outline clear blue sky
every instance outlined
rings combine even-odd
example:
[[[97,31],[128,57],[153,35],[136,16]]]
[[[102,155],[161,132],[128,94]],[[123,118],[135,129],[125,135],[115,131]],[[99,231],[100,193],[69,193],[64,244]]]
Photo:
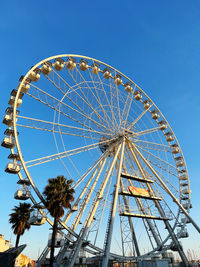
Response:
[[[188,168],[191,182],[193,208],[190,213],[200,226],[199,199],[200,178],[199,162],[200,140],[199,136],[200,126],[200,88],[200,2],[196,0],[191,1],[181,0],[172,1],[144,0],[138,1],[132,0],[128,1],[63,1],[21,1],[2,1],[0,12],[0,56],[1,60],[0,83],[1,92],[0,105],[0,113],[3,118],[11,90],[16,87],[20,75],[26,73],[32,65],[47,57],[59,54],[69,53],[80,54],[96,58],[113,66],[135,81],[154,101],[167,119],[174,131],[182,148]],[[13,195],[16,188],[16,178],[4,172],[8,153],[5,148],[1,148],[1,154],[0,182],[1,188],[0,200],[1,206],[0,232],[9,240],[11,236],[11,231],[8,222],[8,215],[16,201],[13,200]],[[41,230],[37,228],[24,235],[22,242],[27,243],[32,248],[26,250],[29,255],[37,258],[38,248],[46,242],[48,226],[44,226]],[[184,242],[186,246],[200,251],[199,244],[200,237],[195,230],[189,228],[190,238]],[[6,126],[1,124],[1,139]],[[33,241],[37,244],[34,248],[29,241]]]

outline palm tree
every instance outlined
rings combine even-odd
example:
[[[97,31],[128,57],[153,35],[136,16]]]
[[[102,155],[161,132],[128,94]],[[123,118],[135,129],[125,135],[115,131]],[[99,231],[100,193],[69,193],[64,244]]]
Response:
[[[59,220],[64,214],[64,208],[68,208],[67,209],[71,208],[71,202],[74,201],[73,193],[75,192],[73,188],[71,187],[72,183],[72,180],[68,180],[63,176],[57,176],[57,178],[52,178],[48,180],[48,184],[45,188],[43,194],[46,202],[46,206],[51,215],[54,219],[53,229],[51,243],[50,263],[49,266],[52,267],[53,265],[54,256],[55,242],[58,225]]]
[[[13,213],[9,214],[10,217],[8,222],[12,224],[11,228],[12,228],[15,235],[17,234],[15,247],[17,248],[19,243],[20,236],[24,234],[25,230],[29,230],[31,225],[30,224],[29,222],[30,214],[33,209],[31,208],[31,204],[27,203],[19,203],[19,206],[16,206],[12,209]]]

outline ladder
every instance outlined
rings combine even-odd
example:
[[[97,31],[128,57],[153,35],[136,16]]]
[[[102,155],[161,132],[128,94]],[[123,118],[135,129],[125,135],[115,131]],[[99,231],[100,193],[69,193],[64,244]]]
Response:
[[[111,208],[109,214],[107,225],[106,234],[105,235],[103,251],[105,251],[105,249],[107,245],[108,234],[110,230],[111,220],[113,208],[113,205],[111,205]],[[112,195],[112,201],[113,203],[114,192]]]

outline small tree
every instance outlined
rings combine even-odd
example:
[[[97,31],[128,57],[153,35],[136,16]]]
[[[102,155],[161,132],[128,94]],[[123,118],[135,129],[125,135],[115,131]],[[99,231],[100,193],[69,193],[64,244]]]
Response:
[[[16,206],[12,209],[13,213],[9,214],[10,217],[8,222],[12,224],[11,228],[12,228],[15,235],[17,234],[15,247],[17,248],[19,243],[20,237],[20,236],[24,234],[25,230],[29,230],[30,229],[30,225],[29,221],[31,210],[32,212],[31,204],[27,203],[19,203],[19,206]]]
[[[68,180],[63,176],[57,176],[57,178],[53,178],[48,180],[48,184],[45,188],[43,194],[46,202],[46,206],[54,220],[51,244],[50,262],[49,267],[53,267],[54,255],[55,246],[55,242],[58,225],[59,220],[64,214],[64,208],[71,208],[71,202],[75,200],[74,199],[73,195],[75,191],[74,190],[71,186],[72,186],[72,180]]]

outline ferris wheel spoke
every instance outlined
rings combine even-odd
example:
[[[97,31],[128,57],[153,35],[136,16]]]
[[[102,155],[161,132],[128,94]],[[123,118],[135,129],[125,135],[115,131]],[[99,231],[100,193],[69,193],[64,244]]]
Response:
[[[78,110],[63,102],[62,102],[58,99],[50,94],[47,93],[41,89],[34,85],[31,86],[35,88],[35,89],[31,95],[29,92],[27,94],[40,102],[50,107],[69,118],[81,124],[80,119],[81,121],[83,117],[85,120],[85,118],[94,123],[94,125],[100,129],[104,128],[106,131],[106,127],[98,122],[94,120],[87,114],[82,113]],[[78,117],[79,116],[76,120],[74,117],[74,114],[70,114],[69,116],[70,111],[75,113]],[[58,107],[62,107],[62,110],[58,109]],[[63,109],[65,109],[65,113],[64,111]]]
[[[168,185],[170,185],[173,190],[174,192],[174,189],[176,194],[177,192],[177,191],[173,185],[162,175],[162,178],[166,181]],[[161,188],[166,191],[161,184],[159,184],[157,180],[155,180],[156,184],[157,182]],[[148,158],[148,160],[143,156],[147,163],[148,162],[152,164],[152,163]],[[142,163],[140,163],[141,169],[142,167]],[[159,194],[161,193],[157,191],[158,195]],[[170,172],[164,169],[166,171],[169,173]],[[138,161],[139,163],[139,159],[137,159]],[[145,173],[144,169],[143,172],[144,173]],[[161,168],[160,165],[159,167]],[[159,173],[158,170],[157,172]],[[133,154],[133,151],[132,152]],[[141,154],[142,156],[142,153]],[[177,176],[176,177],[177,179]]]
[[[107,123],[110,127],[112,123],[112,120],[109,115],[108,112],[107,113],[102,103],[102,100],[100,98],[97,86],[99,83],[94,80],[92,75],[90,69],[88,69],[89,74],[92,82],[93,86],[94,89],[96,94],[95,95],[92,90],[92,93],[94,96],[101,109],[103,112],[104,116],[107,121]]]
[[[153,165],[155,167],[164,171],[167,173],[172,175],[176,177],[177,179],[178,177],[179,176],[175,173],[174,173],[163,167],[158,164],[155,163],[155,162],[148,159],[149,163]]]
[[[116,106],[119,104],[114,102],[115,96],[115,92],[113,92],[113,88],[111,79],[109,79],[109,83],[110,95],[110,108],[112,115],[112,116],[114,123],[114,129],[116,129],[116,125],[119,125],[119,122],[117,120],[116,115],[117,117],[117,112],[114,111],[114,107],[118,107]]]
[[[166,186],[169,188],[170,188],[170,189],[177,198],[179,193],[179,192],[177,188],[171,183],[170,182],[169,180],[165,178],[165,176],[160,173],[159,170],[156,170],[158,174],[159,174],[163,181],[165,181]],[[165,190],[163,186],[156,180],[154,181],[164,190]],[[176,178],[178,179],[177,175]]]
[[[55,79],[49,79],[51,78],[47,76],[47,78],[63,95],[65,97],[75,106],[80,110],[80,112],[84,113],[84,110],[78,105],[77,104],[70,96],[70,95],[72,92],[76,94],[81,100],[82,101],[88,105],[90,109],[94,112],[97,117],[103,124],[107,124],[107,120],[106,120],[101,116],[100,115],[97,111],[97,110],[93,108],[93,106],[89,103],[88,99],[84,95],[84,99],[79,93],[78,95],[77,89],[76,91],[73,85],[73,87],[71,86],[54,70],[54,74],[58,76],[58,77],[65,85],[65,86],[69,87],[70,91],[66,92],[61,89],[60,86],[60,82],[59,80],[58,85],[56,84]],[[83,94],[84,94],[82,90],[81,87],[83,87],[83,85],[81,82],[80,84],[76,84],[77,87],[78,85],[79,91]],[[90,87],[88,86],[86,87],[90,89],[90,91],[92,91]],[[86,102],[85,97],[87,100]]]
[[[56,104],[54,102],[53,104],[49,102],[47,98],[45,99],[43,99],[39,96],[41,95],[35,96],[28,93],[26,94],[33,98],[37,100],[47,106],[60,113],[73,121],[89,129],[91,129],[91,127],[89,127],[83,123],[82,123],[78,120],[68,114],[65,113],[57,108],[58,105],[54,105]]]
[[[118,107],[117,108],[118,116],[119,120],[118,124],[120,128],[121,122],[121,114],[120,110],[121,110],[120,106],[119,93],[119,89],[117,84],[115,84],[114,79],[110,79],[110,84],[111,94],[111,98],[112,100],[112,95],[115,100],[115,102],[113,100],[114,106]],[[114,74],[116,77],[116,70]],[[116,104],[114,103],[116,102]]]
[[[86,82],[84,78],[81,84],[79,81],[79,84],[75,78],[74,80],[74,77],[68,69],[67,70],[68,74],[70,75],[72,79],[75,83],[82,95],[82,96],[77,92],[78,91],[73,89],[75,88],[71,88],[72,91],[77,94],[82,101],[90,108],[101,122],[102,123],[106,123],[107,125],[107,122],[97,111],[90,103],[88,98],[85,95],[81,87],[82,87],[82,84],[87,85],[87,89],[88,87],[90,88]],[[79,71],[76,66],[76,70],[78,70],[79,75],[80,73]]]
[[[141,119],[150,108],[152,106],[149,106],[149,108],[144,110],[135,120],[131,123],[127,129],[128,130],[129,130]]]
[[[165,145],[160,143],[151,142],[146,140],[137,139],[134,138],[130,139],[134,141],[133,142],[137,144],[138,143],[145,148],[150,149],[163,151],[171,153],[171,150],[169,145]],[[142,145],[140,144],[141,142],[142,144]],[[144,146],[143,144],[144,142]]]
[[[19,115],[18,118],[22,119],[24,121],[21,123],[17,123],[17,126],[24,127],[47,131],[64,134],[77,136],[84,137],[88,138],[95,139],[99,140],[100,137],[99,136],[103,136],[105,134],[102,132],[100,132],[92,129],[82,128],[64,124],[53,122],[41,120],[39,119],[22,116]],[[96,135],[98,136],[96,137],[96,138],[89,135],[87,137],[86,133],[92,133]],[[111,135],[109,133],[105,135]]]
[[[63,158],[63,157],[67,157],[78,154],[79,153],[85,152],[89,150],[98,148],[99,147],[99,143],[94,143],[96,144],[93,144],[85,146],[70,150],[62,152],[48,156],[47,156],[40,158],[32,160],[25,162],[27,165],[27,167],[31,167],[36,165],[45,163],[51,161]]]
[[[124,107],[122,113],[120,121],[121,121],[119,127],[120,129],[121,125],[125,125],[127,121],[129,114],[131,106],[133,99],[134,94],[133,93],[129,93],[127,96],[126,100],[125,101]],[[135,86],[134,89],[135,91]]]
[[[149,155],[150,155],[155,159],[153,160],[158,160],[154,163],[158,164],[158,162],[160,162],[159,165],[162,169],[162,167],[165,168],[166,171],[170,169],[171,170],[175,171],[174,176],[177,171],[177,169],[178,168],[174,167],[175,166],[171,164],[159,157],[150,152],[146,149],[142,147],[135,144],[135,146]]]
[[[130,133],[135,134],[133,135],[139,136],[151,133],[155,132],[161,129],[159,128],[161,127],[154,127],[156,128],[149,129],[139,132],[133,132],[129,130],[126,132]]]
[[[91,79],[96,93],[97,95],[94,94],[94,90],[92,90],[88,83],[84,78],[80,71],[79,71],[77,67],[76,68],[76,69],[82,80],[85,85],[86,83],[86,88],[89,89],[89,90],[95,99],[98,104],[101,108],[105,117],[104,119],[101,115],[101,119],[105,122],[104,123],[108,124],[108,120],[107,119],[108,115],[105,111],[99,98],[96,90],[96,85],[95,87],[94,82],[91,75],[90,71],[89,69],[88,71],[90,74]],[[90,104],[88,100],[89,100],[85,95],[82,89],[81,90],[81,86],[80,84],[79,88],[84,97],[86,102],[93,111],[93,112],[97,113],[97,109],[94,109],[91,104]],[[97,117],[100,116],[99,113]]]
[[[159,176],[158,174],[151,165],[143,156],[140,152],[134,145],[135,144],[131,144],[135,150],[136,152],[144,162],[153,174],[157,179],[162,186],[172,199],[179,207],[190,221],[199,233],[200,233],[200,229],[199,227],[191,217],[184,207],[182,205],[174,195],[165,184]],[[174,239],[175,244],[177,244],[178,245],[176,241]],[[170,230],[172,237],[173,235],[173,234]]]
[[[103,81],[98,72],[97,76],[99,80],[99,84],[100,88],[99,89],[101,89],[105,97],[108,108],[109,106],[109,111],[107,113],[111,112],[109,113],[111,113],[110,119],[111,117],[111,120],[112,128],[115,129],[115,126],[116,122],[113,110],[113,107],[111,103],[111,100],[109,100],[107,91],[105,90],[105,86],[107,86]],[[96,85],[97,90],[98,88]]]

